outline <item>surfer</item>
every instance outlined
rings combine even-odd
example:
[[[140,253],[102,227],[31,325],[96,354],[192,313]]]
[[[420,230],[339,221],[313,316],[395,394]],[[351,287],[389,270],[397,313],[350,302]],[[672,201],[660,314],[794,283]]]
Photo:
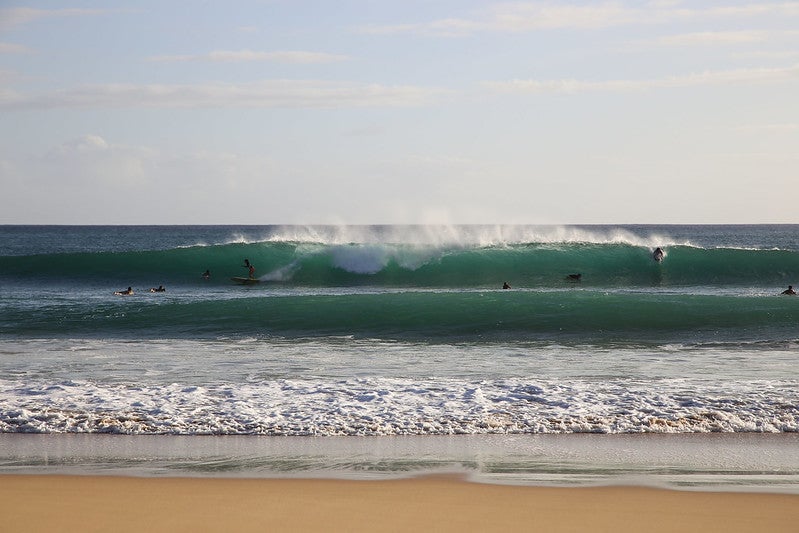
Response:
[[[780,294],[787,295],[795,295],[797,294],[795,290],[793,289],[792,285],[789,285],[787,289]]]
[[[248,276],[250,279],[254,278],[255,268],[250,262],[248,259],[244,259],[244,264],[243,266],[248,269]]]
[[[207,280],[210,279],[211,273],[210,275],[210,270],[207,269],[202,275],[203,279]]]
[[[661,262],[664,258],[664,254],[663,250],[659,247],[657,247],[654,251],[653,255],[653,259],[657,262]]]
[[[511,289],[511,286],[507,283],[509,282],[504,282],[503,285],[502,289]]]
[[[167,290],[162,286],[164,285],[159,285],[159,287],[157,288],[152,288],[151,287],[150,292],[154,293],[157,292],[164,292]]]
[[[566,280],[569,281],[576,282],[580,282],[582,277],[582,276],[581,272],[576,274],[570,274],[566,276]]]
[[[114,292],[115,295],[133,295],[134,293],[132,289],[132,287],[128,287],[126,290],[118,291]]]

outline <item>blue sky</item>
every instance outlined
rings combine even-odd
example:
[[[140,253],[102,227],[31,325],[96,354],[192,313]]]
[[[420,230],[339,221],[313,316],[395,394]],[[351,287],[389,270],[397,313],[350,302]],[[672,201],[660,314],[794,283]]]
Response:
[[[620,1],[616,2],[353,1],[101,2],[0,2],[0,223],[122,224],[517,223],[799,223],[796,206],[799,162],[799,2]]]

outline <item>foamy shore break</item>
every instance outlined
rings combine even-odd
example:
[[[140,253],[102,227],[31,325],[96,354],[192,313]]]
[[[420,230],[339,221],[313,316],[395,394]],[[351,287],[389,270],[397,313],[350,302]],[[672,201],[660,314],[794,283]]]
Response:
[[[638,487],[549,488],[471,483],[453,477],[439,476],[386,480],[165,478],[110,477],[102,476],[0,475],[0,511],[7,531],[356,531],[613,531],[794,532],[799,521],[799,495],[753,493],[676,491]]]

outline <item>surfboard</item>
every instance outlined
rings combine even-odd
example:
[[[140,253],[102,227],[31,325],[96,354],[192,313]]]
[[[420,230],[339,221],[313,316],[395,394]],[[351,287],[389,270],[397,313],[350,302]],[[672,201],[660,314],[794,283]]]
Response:
[[[260,280],[256,278],[238,277],[232,277],[231,280],[237,283],[246,285],[251,284],[256,284],[260,282]]]

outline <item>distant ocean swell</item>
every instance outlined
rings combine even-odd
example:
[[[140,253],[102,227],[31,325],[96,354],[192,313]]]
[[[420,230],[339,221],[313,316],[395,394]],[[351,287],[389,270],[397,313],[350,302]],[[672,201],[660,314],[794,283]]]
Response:
[[[655,294],[647,292],[607,292],[591,290],[406,291],[369,293],[350,292],[334,295],[275,295],[267,292],[250,297],[244,288],[246,296],[197,300],[173,298],[168,294],[146,294],[122,298],[109,297],[81,302],[72,299],[5,305],[0,333],[22,337],[211,338],[226,336],[294,337],[339,336],[417,340],[550,340],[564,343],[571,339],[587,342],[696,342],[750,340],[789,341],[796,339],[799,310],[796,299],[771,296],[745,296],[678,294]]]
[[[76,284],[141,284],[196,285],[202,281],[199,275],[207,269],[211,271],[210,285],[230,283],[228,277],[246,275],[242,260],[247,257],[256,267],[258,279],[271,284],[314,287],[366,285],[388,287],[496,287],[506,281],[517,287],[562,287],[567,275],[580,273],[583,284],[595,287],[704,286],[779,286],[795,282],[799,276],[799,251],[771,249],[709,248],[675,245],[666,249],[666,259],[660,264],[652,260],[652,249],[644,246],[612,243],[536,243],[481,247],[389,244],[337,244],[286,242],[263,242],[259,243],[181,247],[168,250],[17,255],[0,257],[0,280]]]
[[[221,383],[193,386],[176,384],[155,386],[81,381],[49,382],[0,380],[0,433],[69,433],[277,435],[344,435],[349,436],[532,433],[614,433],[799,432],[799,382],[795,380],[722,383],[697,380],[655,380],[561,381],[522,379],[468,381],[453,379],[424,379],[370,378],[337,381],[296,379],[240,384]]]

